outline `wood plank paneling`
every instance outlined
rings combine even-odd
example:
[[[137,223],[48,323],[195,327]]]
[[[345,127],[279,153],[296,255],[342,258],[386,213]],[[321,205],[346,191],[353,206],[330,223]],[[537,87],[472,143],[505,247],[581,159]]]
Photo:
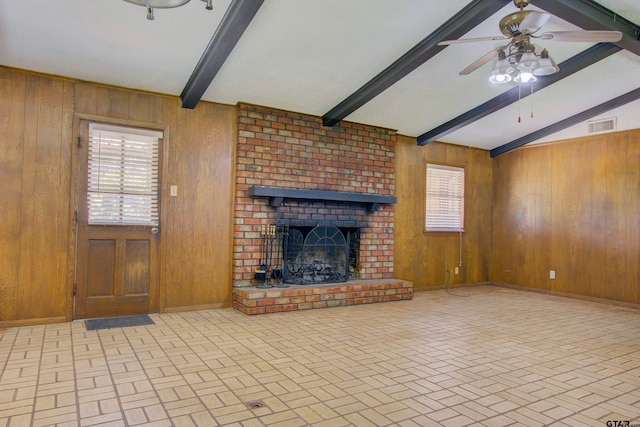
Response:
[[[31,75],[27,79],[22,186],[20,261],[20,285],[18,293],[16,318],[21,319],[43,318],[60,316],[66,305],[65,288],[69,278],[67,251],[63,249],[69,245],[69,180],[65,175],[69,173],[69,151],[63,148],[63,129],[70,125],[68,112],[69,94],[68,87],[63,80]]]
[[[466,171],[467,175],[466,192],[467,211],[471,217],[466,219],[471,221],[465,232],[464,238],[467,239],[467,244],[463,246],[463,260],[465,264],[461,270],[461,276],[459,280],[462,283],[482,281],[487,281],[489,272],[492,212],[492,161],[486,161],[486,151],[482,150],[470,149],[467,153],[468,157]]]
[[[23,142],[25,114],[26,75],[1,68],[0,69],[0,135],[0,195],[0,322],[16,319],[18,285],[19,281],[19,268],[22,214],[22,202]]]
[[[604,227],[604,245],[606,249],[605,262],[605,271],[606,285],[603,297],[607,299],[630,302],[640,302],[639,295],[639,286],[632,286],[636,283],[640,284],[640,266],[637,261],[636,254],[639,250],[638,241],[640,234],[640,144],[637,138],[634,144],[630,134],[621,134],[607,140],[606,146],[608,153],[619,153],[619,156],[607,155],[607,168],[606,191],[609,203],[605,211],[608,217]]]
[[[552,281],[552,290],[574,294],[582,294],[592,297],[600,297],[596,285],[595,292],[592,283],[602,283],[604,265],[600,251],[604,248],[600,239],[604,238],[604,234],[592,232],[596,226],[603,223],[604,218],[599,218],[603,209],[596,203],[605,196],[596,188],[606,179],[605,163],[595,164],[593,160],[597,157],[606,156],[606,146],[602,137],[590,141],[584,141],[584,145],[565,143],[552,145],[545,147],[553,161],[553,169],[554,191],[552,197],[546,201],[551,204],[553,215],[550,246],[552,258],[548,262],[545,271],[548,280],[550,269],[556,270],[556,279]],[[535,277],[540,273],[534,271],[532,266],[526,266],[529,274]],[[531,280],[526,275],[519,280]],[[589,264],[593,266],[585,271],[584,267]],[[528,152],[524,151],[523,156],[529,156]],[[592,151],[584,150],[588,146]]]
[[[106,97],[105,101],[108,108],[107,116],[111,118],[118,118],[127,120],[131,120],[131,116],[136,115],[130,110],[131,105],[130,100],[132,93],[128,91],[111,88],[106,90]],[[137,109],[136,104],[133,109]],[[145,110],[144,106],[142,110]]]
[[[496,158],[494,165],[494,180],[493,231],[494,239],[506,242],[505,250],[493,258],[491,273],[492,280],[509,283],[523,279],[535,271],[535,278],[543,289],[549,289],[548,272],[543,268],[524,269],[527,265],[547,265],[549,261],[549,247],[548,249],[550,214],[550,205],[543,200],[551,194],[551,160],[542,153],[527,160],[519,151],[513,155],[507,167]],[[528,162],[531,167],[526,167]]]
[[[562,294],[638,304],[640,283],[639,263],[640,241],[640,131],[635,130],[523,148],[494,158],[494,193],[492,267],[491,277],[493,281]],[[549,279],[549,270],[556,270],[556,280]]]
[[[163,120],[163,105],[164,105],[162,97],[141,93],[134,92],[130,94],[129,101],[129,119],[135,121],[148,123],[161,124]]]
[[[416,290],[422,290],[443,287],[447,281],[452,285],[488,281],[489,254],[491,238],[491,223],[492,161],[487,151],[440,143],[433,143],[423,147],[415,145],[415,139],[399,136],[396,148],[396,194],[398,201],[395,207],[395,224],[394,277],[412,281]],[[450,164],[465,167],[466,184],[465,197],[465,231],[461,236],[457,233],[424,233],[425,199],[425,166],[427,162]],[[454,275],[455,267],[459,267],[459,275]]]
[[[178,196],[170,197],[166,205],[169,210],[165,236],[170,235],[167,245],[167,261],[163,262],[165,275],[170,278],[165,289],[167,307],[184,307],[206,304],[227,304],[231,297],[231,255],[233,188],[229,185],[217,185],[225,182],[233,176],[233,165],[234,145],[227,142],[233,139],[233,126],[227,126],[235,121],[235,109],[213,104],[200,105],[194,110],[179,110],[177,116],[177,136],[168,153],[172,160],[169,164],[168,184],[178,186]],[[226,287],[208,285],[221,281],[227,283]]]
[[[99,87],[95,85],[84,83],[76,83],[74,86],[75,90],[74,109],[74,113],[95,116],[97,115],[98,95],[98,91]]]
[[[38,93],[37,86],[38,77],[29,74],[26,81],[26,90],[24,103],[25,115],[25,122],[23,144],[22,175],[21,195],[22,195],[20,211],[22,216],[21,220],[20,239],[19,282],[16,305],[17,305],[17,319],[32,318],[28,315],[31,310],[31,303],[30,299],[31,285],[22,287],[22,284],[32,283],[33,265],[36,260],[32,252],[33,242],[35,231],[33,225],[34,209],[36,196],[35,181],[37,137],[37,97]],[[27,306],[23,305],[26,301]]]

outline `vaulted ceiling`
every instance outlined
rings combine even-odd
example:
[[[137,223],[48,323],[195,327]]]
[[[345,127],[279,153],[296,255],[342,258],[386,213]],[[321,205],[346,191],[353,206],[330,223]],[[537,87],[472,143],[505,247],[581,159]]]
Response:
[[[145,8],[120,0],[67,0],[52,2],[37,0],[0,0],[0,65],[117,86],[180,96],[186,109],[196,107],[200,100],[231,104],[245,102],[321,116],[327,126],[346,120],[394,129],[421,144],[440,141],[492,150],[494,156],[518,146],[587,135],[588,121],[615,117],[618,130],[640,128],[640,4],[635,0],[532,0],[527,9],[553,14],[541,31],[614,30],[623,32],[623,39],[615,43],[594,43],[536,40],[536,44],[548,49],[560,67],[559,73],[540,78],[532,85],[493,85],[488,79],[493,60],[465,77],[457,73],[489,51],[505,44],[501,40],[443,46],[437,45],[441,40],[500,35],[498,23],[502,17],[517,10],[511,0],[241,0],[213,0],[213,10],[205,11],[205,3],[196,0],[176,9],[155,9],[155,20],[147,21]]]

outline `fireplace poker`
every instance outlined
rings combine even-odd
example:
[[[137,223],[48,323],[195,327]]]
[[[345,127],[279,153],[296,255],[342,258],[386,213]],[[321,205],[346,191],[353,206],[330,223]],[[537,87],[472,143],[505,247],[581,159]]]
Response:
[[[277,280],[277,284],[276,287],[283,288],[289,287],[289,285],[284,282],[284,244],[286,237],[288,234],[288,225],[281,225],[278,230],[277,247],[277,257],[279,266],[277,270],[274,270],[274,275]]]
[[[267,263],[270,269],[269,278],[273,278],[273,274],[274,266],[273,264],[274,260],[273,251],[274,253],[274,245],[276,234],[276,225],[269,225],[269,238],[268,261]]]
[[[263,256],[261,266],[261,270],[265,271],[266,274],[268,267],[267,242],[268,236],[267,226],[263,225],[262,228],[261,238],[262,238],[261,244],[262,248],[261,248]]]
[[[271,234],[272,230],[271,225],[268,225],[267,227],[266,244],[265,242],[266,254],[266,268],[268,274],[270,269],[272,260],[271,253]]]
[[[254,280],[259,280],[263,282],[262,284],[257,286],[261,288],[264,287],[268,287],[268,280],[267,278],[268,274],[267,247],[267,229],[265,225],[261,225],[260,239],[260,266],[254,275]]]

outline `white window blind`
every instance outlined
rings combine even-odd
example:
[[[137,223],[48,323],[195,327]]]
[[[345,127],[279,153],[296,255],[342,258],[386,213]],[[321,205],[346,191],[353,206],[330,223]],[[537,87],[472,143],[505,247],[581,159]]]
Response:
[[[88,223],[98,225],[142,225],[155,226],[159,225],[158,193],[159,187],[158,177],[159,149],[159,140],[162,136],[162,132],[92,123],[89,129],[88,154],[88,184],[87,193]]]
[[[427,164],[426,189],[426,231],[463,231],[464,225],[464,168],[455,167],[443,165]]]

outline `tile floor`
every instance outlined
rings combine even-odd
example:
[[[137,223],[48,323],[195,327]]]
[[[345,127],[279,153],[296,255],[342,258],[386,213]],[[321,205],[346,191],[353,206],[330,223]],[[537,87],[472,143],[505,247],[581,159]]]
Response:
[[[164,426],[347,426],[465,426],[550,425],[561,426],[606,426],[608,420],[627,420],[640,426],[640,311],[631,309],[493,287],[471,288],[469,297],[456,297],[440,291],[418,293],[409,301],[252,316],[229,309],[152,316],[157,325],[87,332],[82,322],[0,330],[0,426],[126,426],[141,425]],[[264,406],[249,409],[251,402]]]

